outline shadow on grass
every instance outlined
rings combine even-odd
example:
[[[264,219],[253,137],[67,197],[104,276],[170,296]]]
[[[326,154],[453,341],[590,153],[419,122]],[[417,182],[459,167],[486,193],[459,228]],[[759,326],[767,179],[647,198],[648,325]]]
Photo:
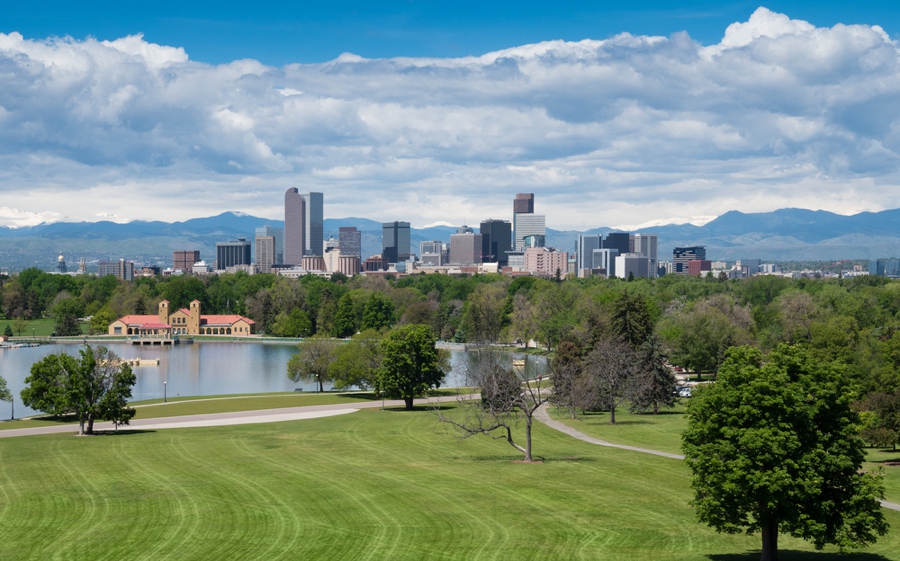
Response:
[[[779,549],[778,554],[779,561],[888,561],[888,558],[881,555],[862,552],[836,553],[826,552],[813,552],[799,551],[787,549]],[[760,558],[760,551],[750,552],[739,554],[716,554],[706,556],[712,561],[758,561]]]
[[[123,436],[130,435],[153,434],[157,432],[156,430],[130,429],[120,429],[118,430],[103,430],[101,431],[95,430],[93,436]]]

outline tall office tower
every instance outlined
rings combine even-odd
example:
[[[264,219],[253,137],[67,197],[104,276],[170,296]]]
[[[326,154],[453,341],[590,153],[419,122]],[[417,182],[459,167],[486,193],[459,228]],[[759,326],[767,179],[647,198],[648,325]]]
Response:
[[[361,234],[356,227],[339,227],[339,246],[340,254],[345,257],[352,256],[361,257]]]
[[[420,242],[420,248],[419,259],[423,265],[432,266],[437,266],[446,265],[449,261],[449,254],[448,250],[443,242],[434,240],[436,241],[424,241]]]
[[[650,278],[655,278],[658,276],[657,271],[658,255],[657,251],[658,243],[658,236],[654,234],[635,234],[633,237],[633,252],[641,255],[650,259]]]
[[[283,259],[285,264],[297,266],[301,265],[305,246],[306,218],[306,206],[303,198],[297,188],[289,188],[285,194],[285,211],[284,242],[283,247],[284,255]]]
[[[134,281],[134,263],[120,258],[118,261],[108,262],[110,261],[101,261],[98,265],[98,276],[102,277],[111,275],[127,281]]]
[[[461,233],[451,235],[450,240],[450,255],[449,260],[451,264],[463,266],[469,266],[482,263],[482,235],[471,233]]]
[[[267,226],[256,227],[256,237],[274,237],[275,239],[271,265],[284,263],[284,228],[277,228],[266,225]],[[257,255],[257,263],[259,263],[259,259]]]
[[[616,258],[618,255],[618,250],[614,249],[609,249],[601,248],[593,250],[592,255],[592,265],[591,269],[603,271],[607,278],[614,277],[616,272]]]
[[[255,245],[256,263],[260,273],[271,273],[275,257],[275,250],[276,238],[273,236],[262,236],[258,234],[255,238]]]
[[[192,272],[193,264],[200,261],[200,254],[199,250],[177,250],[173,252],[173,270],[181,270],[184,272]]]
[[[545,235],[545,232],[528,231],[527,233],[521,233],[519,229],[528,229],[533,222],[534,212],[534,193],[519,193],[513,201],[513,220],[512,222],[513,246],[517,251],[521,251],[524,247],[522,241],[525,236],[538,234]]]
[[[480,232],[482,236],[482,256],[485,262],[491,263],[496,262],[501,266],[508,266],[508,256],[507,252],[512,250],[512,227],[510,222],[502,220],[489,219],[482,222],[480,226]]]
[[[540,240],[544,239],[546,235],[545,216],[534,214],[514,214],[515,222],[514,226],[515,230],[515,249],[518,251],[523,251],[526,245],[525,238],[530,237],[535,237]]]
[[[622,255],[627,253],[631,253],[632,243],[630,234],[626,233],[609,233],[603,241],[602,248],[613,249],[618,250],[618,255]]]
[[[310,255],[323,256],[323,251],[324,232],[323,193],[319,192],[309,192],[311,193],[301,194],[305,204],[305,238],[304,255]]]
[[[596,268],[593,263],[593,251],[602,247],[602,236],[598,234],[596,235],[581,235],[577,238],[575,260],[576,275],[580,278],[590,276],[590,270]]]
[[[409,260],[410,254],[410,222],[405,222],[396,221],[383,223],[383,232],[382,255],[386,262],[391,263],[404,262]]]
[[[690,246],[688,247],[676,247],[673,251],[673,273],[687,275],[689,271],[688,263],[693,260],[706,260],[706,251],[704,246]]]
[[[615,277],[626,279],[630,277],[639,278],[648,278],[655,277],[655,261],[643,255],[636,253],[620,255],[615,257]]]
[[[534,193],[521,193],[517,194],[513,202],[513,214],[529,214],[534,213]]]
[[[216,249],[217,260],[216,267],[217,270],[222,270],[239,265],[250,265],[252,261],[251,258],[251,243],[243,238],[239,238],[230,242],[216,242]]]

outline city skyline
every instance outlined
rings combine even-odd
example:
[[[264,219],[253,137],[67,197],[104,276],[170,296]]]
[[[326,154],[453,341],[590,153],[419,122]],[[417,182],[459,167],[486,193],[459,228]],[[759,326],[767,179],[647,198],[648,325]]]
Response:
[[[278,216],[277,193],[292,185],[328,196],[331,216],[369,215],[380,222],[408,216],[415,227],[505,215],[510,193],[534,192],[551,229],[586,229],[599,225],[632,230],[668,222],[701,224],[730,210],[757,212],[796,207],[850,214],[900,207],[900,142],[892,132],[900,115],[899,54],[889,10],[862,12],[833,8],[818,15],[802,3],[770,3],[771,9],[729,5],[696,30],[697,17],[662,19],[675,8],[644,12],[665,30],[649,31],[625,17],[621,33],[518,35],[489,50],[473,45],[457,55],[411,48],[408,55],[382,59],[367,51],[312,62],[284,54],[299,63],[276,66],[243,56],[209,63],[179,42],[138,35],[142,29],[47,39],[22,22],[21,7],[0,35],[0,58],[11,78],[0,84],[0,121],[6,134],[0,144],[0,225],[20,226],[42,222],[153,219],[179,220],[237,209],[258,216]],[[359,208],[372,192],[392,202],[391,206]]]

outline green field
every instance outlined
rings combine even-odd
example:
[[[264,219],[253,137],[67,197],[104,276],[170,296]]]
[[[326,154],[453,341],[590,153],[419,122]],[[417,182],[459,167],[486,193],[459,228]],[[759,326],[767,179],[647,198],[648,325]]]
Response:
[[[518,559],[707,560],[740,561],[758,558],[759,537],[720,535],[696,522],[689,506],[688,472],[680,461],[582,443],[539,424],[535,430],[535,453],[546,461],[542,464],[517,464],[518,454],[505,443],[484,438],[458,440],[427,411],[367,411],[317,420],[215,428],[168,430],[80,438],[67,435],[0,439],[0,557],[4,559]],[[782,560],[900,559],[900,513],[886,513],[894,529],[875,546],[858,555],[839,556],[834,548],[817,555],[806,542],[781,537]]]
[[[550,409],[550,416],[586,434],[609,442],[636,446],[680,454],[681,433],[687,428],[683,405],[678,405],[673,409],[667,410],[658,415],[642,414],[631,414],[624,408],[616,412],[617,425],[609,425],[609,413],[579,413],[574,421],[564,410]],[[871,448],[867,449],[868,461],[865,466],[868,470],[883,467],[885,474],[886,499],[900,504],[900,452]]]
[[[7,318],[5,319],[0,319],[0,336],[4,333],[8,324],[13,331],[13,337],[26,340],[35,337],[49,337],[55,332],[55,320],[48,318],[32,320],[27,320],[27,328],[19,335],[15,328],[13,319]],[[83,335],[88,333],[88,325],[85,321],[80,324]]]

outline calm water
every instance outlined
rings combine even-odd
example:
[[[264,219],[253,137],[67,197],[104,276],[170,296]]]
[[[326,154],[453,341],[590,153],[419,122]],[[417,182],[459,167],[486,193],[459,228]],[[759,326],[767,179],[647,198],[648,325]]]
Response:
[[[168,347],[133,346],[125,343],[109,343],[108,348],[123,358],[160,358],[159,366],[133,366],[137,381],[133,389],[133,400],[163,398],[164,391],[169,397],[293,391],[297,388],[314,392],[316,384],[290,381],[285,373],[288,359],[296,352],[296,346],[253,343],[198,343]],[[34,411],[22,405],[19,395],[32,364],[51,354],[62,353],[77,355],[82,346],[73,344],[46,344],[33,348],[0,349],[0,376],[4,376],[15,399],[15,417],[31,415]],[[453,370],[442,385],[452,387],[466,384],[467,353],[455,351],[451,354]],[[10,419],[11,404],[0,401],[0,419]],[[544,359],[528,356],[529,367],[540,367]]]

